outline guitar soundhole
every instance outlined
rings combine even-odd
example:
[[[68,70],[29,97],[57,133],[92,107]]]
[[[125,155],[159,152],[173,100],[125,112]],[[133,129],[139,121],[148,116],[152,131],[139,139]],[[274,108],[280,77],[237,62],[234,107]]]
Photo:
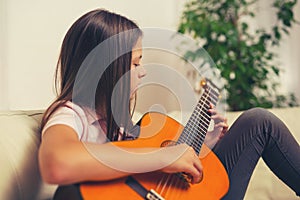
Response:
[[[166,140],[161,143],[161,147],[172,146],[176,145],[176,141],[170,140]]]

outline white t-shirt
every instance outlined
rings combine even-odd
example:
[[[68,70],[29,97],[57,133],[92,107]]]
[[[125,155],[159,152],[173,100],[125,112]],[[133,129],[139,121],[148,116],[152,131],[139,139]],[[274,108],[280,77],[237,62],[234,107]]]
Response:
[[[50,117],[48,121],[43,128],[42,133],[43,135],[46,129],[54,125],[62,124],[70,127],[78,134],[78,139],[85,142],[102,143],[106,143],[106,135],[100,127],[96,113],[90,109],[81,107],[69,101],[68,101],[65,106],[58,108]]]

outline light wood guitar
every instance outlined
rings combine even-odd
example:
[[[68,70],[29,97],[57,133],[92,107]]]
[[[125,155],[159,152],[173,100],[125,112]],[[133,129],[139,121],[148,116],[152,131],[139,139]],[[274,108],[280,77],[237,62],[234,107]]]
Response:
[[[171,174],[164,173],[159,171],[133,175],[129,177],[108,181],[85,183],[79,184],[79,192],[82,198],[86,200],[119,199],[141,200],[139,199],[160,200],[164,199],[171,200],[193,200],[197,199],[214,200],[221,199],[227,192],[229,185],[228,177],[222,164],[216,156],[203,142],[208,129],[211,118],[210,114],[207,112],[211,104],[216,105],[219,94],[218,90],[213,87],[209,81],[205,81],[203,84],[204,91],[193,113],[187,123],[185,127],[173,119],[163,114],[154,112],[145,114],[140,121],[140,136],[137,140],[114,142],[112,143],[119,147],[130,147],[134,148],[143,147],[160,147],[170,143],[180,144],[185,143],[194,148],[200,159],[203,166],[203,180],[198,184],[190,184],[188,176],[182,173]]]

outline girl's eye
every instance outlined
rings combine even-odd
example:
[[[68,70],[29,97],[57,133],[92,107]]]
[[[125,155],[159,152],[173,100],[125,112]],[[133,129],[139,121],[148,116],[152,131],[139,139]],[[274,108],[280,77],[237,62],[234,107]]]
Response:
[[[136,67],[140,66],[140,64],[134,64],[135,68]]]

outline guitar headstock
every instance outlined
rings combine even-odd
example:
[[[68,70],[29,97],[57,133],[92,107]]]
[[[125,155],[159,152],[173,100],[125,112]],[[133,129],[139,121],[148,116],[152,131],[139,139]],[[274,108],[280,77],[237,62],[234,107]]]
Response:
[[[218,93],[222,90],[221,89],[213,83],[210,79],[206,78],[202,78],[200,82],[200,86],[205,89],[209,89],[213,90]]]

